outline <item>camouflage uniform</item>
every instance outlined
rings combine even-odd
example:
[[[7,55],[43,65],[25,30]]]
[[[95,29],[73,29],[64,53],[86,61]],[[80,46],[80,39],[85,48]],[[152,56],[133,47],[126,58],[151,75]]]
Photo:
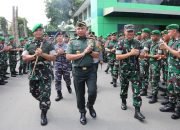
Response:
[[[70,61],[67,60],[65,56],[65,53],[56,57],[55,66],[55,86],[57,91],[61,91],[62,87],[61,86],[62,75],[64,79],[66,83],[66,85],[67,87],[71,85],[71,81],[70,76],[71,65]],[[64,50],[65,51],[67,47],[67,44],[64,43],[60,45],[56,44],[55,46],[55,50],[58,50],[60,48]]]
[[[35,60],[30,62],[29,69],[30,69],[29,82],[30,88],[30,92],[34,98],[38,100],[40,103],[39,105],[41,110],[48,110],[50,107],[51,102],[50,99],[51,92],[52,70],[50,61],[48,61],[45,59],[41,57],[39,57],[35,70],[33,75],[31,75],[33,69],[34,63],[35,65]],[[36,48],[39,48],[41,43],[43,42],[42,49],[43,53],[50,54],[54,54],[55,52],[54,47],[50,44],[41,40],[35,40],[35,39],[27,46],[26,47],[23,53],[24,56],[24,53],[29,53],[27,54],[33,55],[35,52]]]
[[[154,58],[150,58],[149,60],[150,66],[150,73],[151,71],[150,80],[152,88],[152,95],[156,97],[157,99],[157,97],[159,86],[158,84],[160,80],[160,60]],[[152,41],[152,43],[150,47],[150,55],[153,55],[151,56],[159,54],[161,50],[162,53],[162,50],[159,49],[159,43],[157,42]],[[159,50],[159,53],[158,52]]]
[[[20,62],[19,69],[19,74],[22,74],[22,69],[24,74],[25,74],[27,63],[23,61],[22,56],[22,52],[24,51],[20,50],[19,52],[19,56],[20,60],[19,58]],[[17,47],[20,48],[24,49],[24,45],[20,45],[20,46]]]
[[[176,112],[180,114],[180,62],[179,58],[174,56],[170,53],[168,55],[168,85],[167,89],[169,94],[169,102],[173,105],[177,104],[176,105]],[[180,51],[180,39],[174,39],[169,42],[168,46],[170,46],[173,50]]]
[[[112,82],[113,84],[117,84],[116,83],[117,78],[115,76],[113,79],[113,72],[114,64],[116,60],[116,58],[115,51],[113,52],[108,52],[108,56],[107,54],[108,58],[108,66],[109,66],[111,70]],[[117,42],[118,41],[110,41],[107,46],[107,49],[111,50],[116,48]],[[116,69],[115,70],[116,72]]]
[[[11,50],[13,51],[9,51],[9,60],[10,70],[11,74],[16,74],[16,71],[15,71],[17,63],[17,51]],[[16,49],[16,43],[11,44],[10,42],[9,46],[13,48],[11,49]]]
[[[0,44],[0,82],[4,81],[4,77],[3,79],[4,74],[2,73],[4,73],[3,70],[4,63],[3,56],[3,52],[4,54],[3,50],[3,46],[4,45]]]
[[[142,104],[142,100],[140,96],[140,76],[139,78],[140,72],[139,65],[138,56],[132,56],[125,59],[121,60],[120,61],[120,85],[121,89],[120,98],[121,96],[122,100],[126,100],[128,95],[128,91],[129,81],[133,82],[132,83],[133,97],[133,104],[135,107],[140,108],[141,104]],[[131,51],[132,48],[139,49],[140,51],[140,42],[134,39],[133,39],[129,41],[127,39],[123,39],[125,40],[121,40],[118,44],[118,48],[117,49],[116,54],[125,54]]]
[[[148,83],[149,71],[149,60],[145,58],[146,59],[140,59],[140,70],[141,84],[141,86],[142,84],[141,89],[147,91],[148,87]],[[145,45],[149,50],[150,48],[150,43],[148,39],[144,40],[142,40],[141,43],[141,51],[144,50]]]

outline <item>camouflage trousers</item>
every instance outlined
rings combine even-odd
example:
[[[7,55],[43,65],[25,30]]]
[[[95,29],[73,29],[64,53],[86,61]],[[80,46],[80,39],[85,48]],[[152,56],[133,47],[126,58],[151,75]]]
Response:
[[[51,103],[50,99],[51,91],[51,78],[47,78],[49,79],[32,80],[29,81],[30,88],[30,92],[34,98],[38,100],[39,102],[39,106],[41,110],[48,110],[50,107]]]
[[[154,62],[150,64],[150,79],[149,77],[152,89],[152,95],[157,95],[158,94],[159,86],[158,84],[160,80],[160,66],[159,62]]]
[[[113,83],[116,83],[118,78],[119,72],[119,61],[115,61],[114,64],[112,73]]]
[[[16,55],[11,55],[9,59],[10,71],[11,73],[15,72],[16,67],[17,63]]]
[[[180,110],[180,74],[169,72],[168,75],[168,86],[167,88],[169,96],[169,102],[173,104],[176,104],[176,108]]]
[[[122,99],[127,99],[128,95],[128,92],[129,82],[133,83],[132,84],[133,100],[133,106],[138,107],[140,107],[142,103],[142,100],[140,94],[140,83],[139,72],[137,71],[133,71],[125,70],[121,69],[120,72],[120,85],[121,89],[120,96]]]
[[[3,69],[3,64],[0,63],[0,80],[1,82],[4,78],[3,79],[3,75],[4,77],[3,72],[4,74]]]
[[[27,65],[26,62],[24,62],[21,58],[20,61],[19,72],[21,72],[23,70],[24,73],[26,70]]]
[[[168,67],[167,60],[165,59],[161,61],[161,67],[163,75],[161,76],[163,76],[163,80],[167,86],[168,74]]]
[[[62,76],[64,80],[66,82],[66,86],[70,86],[71,84],[70,72],[68,68],[55,68],[55,87],[57,91],[61,90],[62,88]]]
[[[140,60],[140,71],[141,85],[141,89],[147,90],[148,89],[148,85],[149,71],[149,61],[147,60]]]

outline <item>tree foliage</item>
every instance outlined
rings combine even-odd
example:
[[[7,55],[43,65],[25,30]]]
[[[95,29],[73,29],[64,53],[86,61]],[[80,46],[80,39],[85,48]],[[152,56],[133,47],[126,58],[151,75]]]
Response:
[[[2,31],[3,35],[7,35],[8,33],[8,25],[7,21],[4,17],[0,17],[0,31]]]
[[[85,0],[47,0],[45,1],[46,7],[46,15],[48,19],[49,17],[50,21],[50,27],[52,27],[57,28],[59,24],[60,25],[62,21],[67,21],[71,18],[73,14],[82,3]]]

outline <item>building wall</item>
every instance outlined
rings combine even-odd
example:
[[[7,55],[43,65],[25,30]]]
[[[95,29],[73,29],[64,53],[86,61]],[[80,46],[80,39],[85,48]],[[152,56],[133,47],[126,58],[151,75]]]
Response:
[[[180,24],[180,19],[167,19],[147,18],[129,17],[119,17],[103,16],[103,9],[109,7],[128,8],[148,9],[152,10],[159,10],[164,11],[162,10],[176,11],[180,11],[180,7],[172,6],[153,5],[149,4],[143,4],[129,3],[125,3],[117,2],[117,0],[91,0],[91,30],[95,32],[97,36],[104,35],[105,35],[112,32],[117,31],[118,25],[119,24],[135,24],[139,25],[143,24],[150,25],[167,25],[171,23],[175,23]]]

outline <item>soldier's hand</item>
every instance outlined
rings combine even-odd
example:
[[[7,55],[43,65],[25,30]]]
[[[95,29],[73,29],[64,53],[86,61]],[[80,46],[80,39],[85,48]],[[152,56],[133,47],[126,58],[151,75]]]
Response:
[[[41,48],[37,48],[35,52],[36,56],[41,56],[42,54],[42,49]]]
[[[64,50],[62,49],[58,49],[57,52],[59,54],[64,54]]]
[[[163,42],[164,43],[161,43],[159,47],[161,47],[159,48],[165,50],[167,45],[167,44]]]
[[[92,47],[90,46],[88,46],[84,51],[85,54],[90,53],[92,51]]]
[[[137,56],[138,54],[139,56],[139,50],[137,49],[133,49],[135,48],[131,49],[131,50],[130,54],[133,55]]]

